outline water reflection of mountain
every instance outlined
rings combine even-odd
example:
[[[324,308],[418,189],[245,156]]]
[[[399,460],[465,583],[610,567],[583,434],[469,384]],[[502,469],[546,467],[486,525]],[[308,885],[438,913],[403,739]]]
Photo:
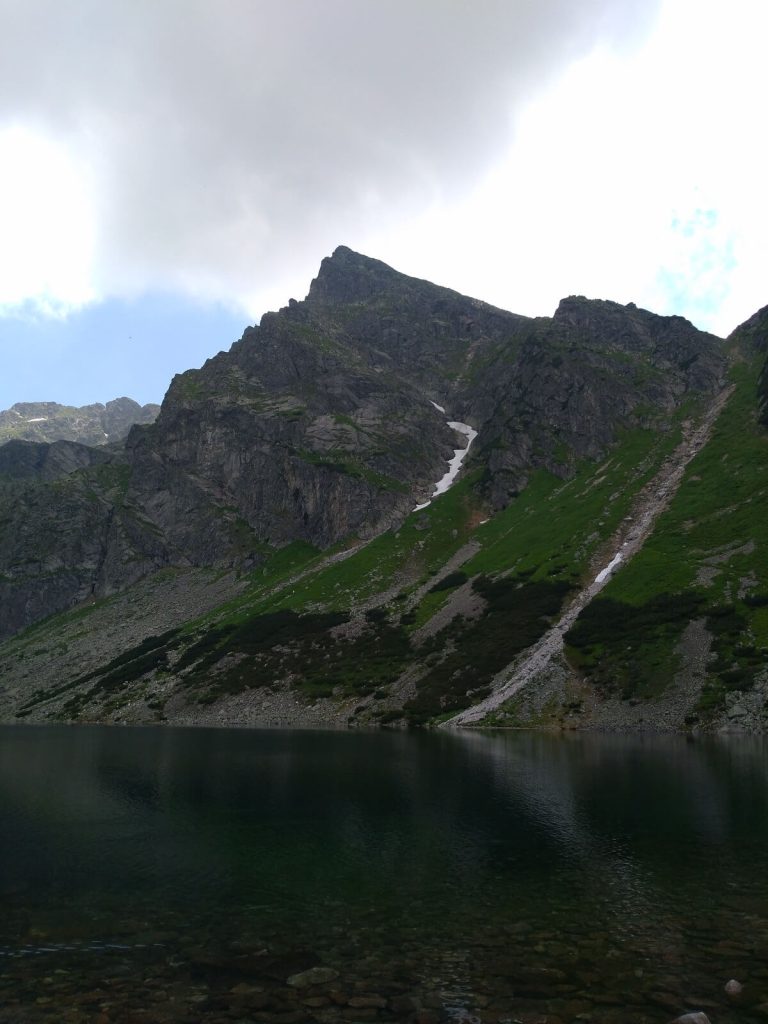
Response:
[[[386,906],[393,916],[474,906],[532,908],[556,897],[561,912],[583,913],[586,905],[606,921],[652,920],[669,892],[715,885],[724,873],[765,869],[768,791],[763,740],[688,743],[672,738],[470,733],[457,735],[264,732],[211,730],[10,727],[0,730],[0,870],[7,886],[22,882],[41,891],[132,891],[171,901],[195,899],[212,904],[249,901],[298,905],[307,900]]]

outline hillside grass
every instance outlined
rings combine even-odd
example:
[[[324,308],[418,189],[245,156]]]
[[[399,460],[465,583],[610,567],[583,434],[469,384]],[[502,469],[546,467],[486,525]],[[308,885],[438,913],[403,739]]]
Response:
[[[768,519],[762,511],[768,497],[768,432],[758,421],[757,392],[759,361],[734,364],[730,377],[737,387],[714,426],[710,440],[688,467],[680,487],[640,552],[613,576],[601,595],[582,614],[567,638],[569,660],[604,688],[626,697],[653,697],[670,686],[681,663],[677,651],[684,628],[693,617],[701,619],[712,639],[708,678],[697,710],[704,718],[723,707],[729,692],[750,689],[760,671],[768,665]]]
[[[635,496],[680,441],[680,412],[670,431],[627,430],[600,464],[583,462],[567,482],[541,469],[532,473],[527,488],[505,509],[492,517],[483,504],[480,469],[469,473],[433,503],[340,561],[328,562],[343,546],[323,552],[299,541],[268,554],[265,561],[247,574],[242,593],[163,638],[154,638],[67,687],[89,683],[88,697],[136,683],[144,670],[180,672],[190,699],[209,702],[224,694],[286,680],[309,701],[321,697],[385,696],[404,670],[420,664],[420,680],[404,711],[411,724],[422,724],[472,703],[485,693],[495,673],[540,636],[574,587],[587,581],[594,555],[628,516]],[[702,714],[722,705],[725,692],[750,686],[768,640],[768,522],[754,513],[768,493],[768,436],[756,422],[755,367],[736,367],[737,389],[715,428],[711,442],[690,467],[679,492],[644,549],[612,579],[602,596],[586,610],[568,637],[571,662],[604,689],[640,699],[660,693],[675,674],[674,648],[692,616],[704,618],[714,637],[713,679],[702,701]],[[451,598],[455,588],[470,581],[485,607],[474,620],[457,616],[439,633],[417,646],[410,637]],[[469,539],[480,549],[438,584],[433,578]],[[347,634],[334,628],[368,607],[361,632]],[[709,589],[695,582],[702,566],[715,574]],[[402,609],[417,587],[425,594],[406,615]],[[721,495],[730,495],[724,514]]]
[[[529,572],[534,580],[549,578],[568,578],[574,581],[583,575],[597,547],[615,531],[628,512],[635,494],[655,473],[680,440],[680,427],[661,435],[640,429],[625,433],[607,458],[599,464],[582,462],[573,478],[565,482],[543,470],[533,472],[527,487],[513,503],[476,531],[483,550],[462,568],[469,574],[502,572],[513,568],[518,572]]]
[[[306,578],[287,591],[265,600],[265,607],[299,609],[321,605],[327,609],[352,609],[401,583],[406,588],[433,575],[472,535],[479,513],[480,500],[474,490],[480,473],[469,474],[446,493],[421,512],[412,514],[398,529],[382,534],[350,557]]]
[[[689,466],[677,494],[659,520],[653,534],[629,565],[613,577],[604,594],[637,606],[662,592],[675,593],[696,585],[697,574],[715,558],[723,560],[709,566],[717,572],[706,593],[712,603],[734,600],[743,579],[753,572],[761,583],[768,582],[768,515],[760,513],[768,498],[768,431],[757,423],[757,365],[737,364],[731,370],[736,389],[717,420],[708,443]],[[755,550],[741,551],[745,545]]]
[[[240,645],[232,642],[238,623],[268,623],[275,616],[293,614],[296,630],[294,651],[262,652],[252,666],[238,661],[210,680],[203,699],[257,685],[270,685],[281,673],[294,675],[294,686],[308,697],[374,692],[390,685],[409,664],[427,662],[429,668],[405,710],[411,724],[421,724],[436,716],[468,705],[486,689],[495,673],[541,634],[571,588],[580,580],[597,545],[613,532],[627,512],[634,495],[679,441],[679,428],[662,436],[640,429],[624,435],[608,458],[598,465],[584,463],[571,481],[565,482],[543,471],[534,474],[528,489],[507,509],[480,526],[484,512],[478,490],[479,472],[470,473],[426,509],[411,515],[397,530],[385,533],[344,560],[326,566],[318,555],[306,562],[307,576],[278,591],[254,588],[203,625],[196,647],[177,667],[194,667],[195,685],[205,686],[205,673],[228,653],[237,653]],[[415,648],[407,638],[445,604],[454,588],[475,577],[474,588],[487,605],[477,620],[454,619],[441,633]],[[375,616],[369,611],[364,634],[356,640],[338,639],[331,644],[314,630],[300,637],[315,615],[353,614],[363,606],[380,604]],[[430,580],[470,537],[479,542],[481,551],[443,581],[428,587]],[[419,603],[407,615],[398,611],[409,592],[421,585],[429,588]]]

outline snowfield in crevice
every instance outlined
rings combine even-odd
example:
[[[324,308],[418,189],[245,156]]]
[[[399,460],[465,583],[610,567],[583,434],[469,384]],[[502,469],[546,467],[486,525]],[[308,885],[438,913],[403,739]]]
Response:
[[[434,499],[447,491],[456,480],[463,461],[467,454],[473,441],[477,436],[477,431],[467,424],[456,421],[448,421],[447,425],[453,430],[466,436],[468,441],[464,448],[454,449],[454,456],[448,463],[448,469],[442,478],[436,483],[434,492],[427,501],[414,507],[413,512],[419,511],[429,506]],[[446,411],[434,402],[430,403],[441,412]]]

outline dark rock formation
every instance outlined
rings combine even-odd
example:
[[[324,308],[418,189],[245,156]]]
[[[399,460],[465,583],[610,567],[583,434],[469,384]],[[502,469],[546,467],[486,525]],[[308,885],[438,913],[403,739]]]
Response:
[[[765,306],[737,328],[730,338],[734,343],[746,350],[747,354],[751,351],[756,351],[766,356],[758,382],[758,417],[761,424],[768,427],[768,306]]]
[[[660,317],[632,306],[574,298],[563,300],[554,318],[524,318],[396,271],[342,247],[323,262],[306,300],[267,315],[226,352],[174,378],[155,423],[133,427],[122,449],[98,455],[76,446],[6,445],[0,464],[0,580],[0,636],[91,595],[108,594],[162,564],[254,564],[272,548],[300,539],[323,549],[350,535],[368,536],[400,522],[417,501],[427,496],[458,441],[445,420],[460,419],[480,431],[467,465],[482,471],[480,484],[493,504],[502,507],[525,485],[529,471],[541,466],[565,478],[579,459],[601,457],[622,429],[653,424],[662,430],[683,399],[716,392],[725,366],[720,342],[678,317]]]

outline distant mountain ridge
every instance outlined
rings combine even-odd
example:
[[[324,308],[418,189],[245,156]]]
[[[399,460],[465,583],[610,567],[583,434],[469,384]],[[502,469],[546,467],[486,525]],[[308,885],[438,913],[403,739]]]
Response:
[[[160,406],[152,403],[142,405],[127,397],[121,397],[105,403],[95,403],[80,407],[69,406],[53,402],[18,402],[9,409],[0,411],[0,445],[12,439],[39,442],[71,441],[93,446],[99,446],[124,440],[133,424],[149,424],[155,420],[160,410]]]

